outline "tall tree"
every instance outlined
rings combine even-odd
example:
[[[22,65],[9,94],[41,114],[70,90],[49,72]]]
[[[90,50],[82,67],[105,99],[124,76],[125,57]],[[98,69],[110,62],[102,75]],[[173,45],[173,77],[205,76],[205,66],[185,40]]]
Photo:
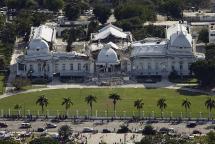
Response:
[[[105,24],[110,16],[111,15],[111,11],[110,8],[106,7],[108,6],[99,5],[95,7],[93,11],[94,14],[100,23]]]
[[[63,8],[64,4],[64,1],[62,0],[45,0],[45,4],[44,2],[46,8],[47,8],[52,11],[57,11]]]
[[[63,98],[62,106],[65,106],[66,115],[68,115],[68,111],[70,108],[72,104],[73,106],[73,103],[71,99],[72,98],[67,97],[69,98]]]
[[[109,100],[110,98],[113,102],[114,108],[114,114],[116,111],[116,105],[117,101],[121,100],[120,95],[116,94],[117,93],[113,93],[109,95]]]
[[[208,29],[202,29],[199,33],[198,40],[199,42],[208,43],[209,41],[209,34]]]
[[[175,19],[179,19],[183,17],[182,16],[183,4],[181,0],[164,0],[166,1],[162,1],[159,8],[160,12],[163,12],[161,13],[168,15],[166,16],[171,17]]]
[[[44,113],[44,107],[47,107],[48,103],[48,99],[43,95],[41,96],[37,99],[36,104],[41,106],[42,113]]]
[[[186,118],[188,115],[187,114],[189,108],[190,110],[191,103],[187,98],[183,100],[182,103],[182,107],[184,107],[186,112]]]
[[[143,108],[144,104],[142,99],[137,99],[139,100],[134,101],[134,108],[135,106],[138,111],[139,115],[140,118],[140,110]]]
[[[65,16],[70,20],[77,20],[75,19],[79,18],[80,14],[81,14],[80,7],[77,5],[67,4],[64,9],[65,13]]]
[[[97,100],[97,97],[92,95],[87,95],[89,96],[85,97],[85,101],[88,105],[89,104],[91,111],[91,115],[92,117],[93,103],[94,101],[96,104]]]
[[[161,98],[157,101],[157,108],[158,106],[161,111],[161,116],[163,119],[163,110],[166,109],[167,105],[166,100],[167,99]]]
[[[72,129],[67,125],[63,125],[63,127],[62,125],[58,131],[59,137],[62,142],[62,143],[66,143],[70,141],[71,140],[69,140],[73,133],[72,134]]]
[[[72,46],[71,48],[72,43],[79,40],[79,39],[83,39],[85,36],[84,37],[85,33],[83,27],[73,27],[69,30],[64,31],[63,36],[63,40],[66,40],[67,41],[67,45],[66,50],[68,52],[72,51]]]
[[[211,119],[211,112],[213,108],[214,110],[215,106],[215,99],[214,101],[211,97],[209,98],[205,101],[205,105],[206,107],[209,111],[209,119]]]

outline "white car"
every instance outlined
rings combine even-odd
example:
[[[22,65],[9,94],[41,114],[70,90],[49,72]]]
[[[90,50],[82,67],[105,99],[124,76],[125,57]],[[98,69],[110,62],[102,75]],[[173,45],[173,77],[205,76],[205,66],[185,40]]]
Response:
[[[85,127],[82,132],[85,133],[91,133],[95,130],[93,128]]]
[[[31,128],[31,124],[29,123],[22,123],[21,126],[21,128]]]

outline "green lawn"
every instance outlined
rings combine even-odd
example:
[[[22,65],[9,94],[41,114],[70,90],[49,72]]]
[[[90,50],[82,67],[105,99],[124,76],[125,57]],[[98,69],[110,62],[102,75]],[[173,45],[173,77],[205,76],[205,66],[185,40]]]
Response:
[[[70,114],[75,114],[77,109],[79,110],[79,114],[86,115],[86,111],[89,107],[84,100],[85,96],[92,94],[97,96],[97,103],[93,104],[94,113],[95,115],[95,110],[98,110],[98,115],[105,115],[104,111],[108,109],[110,116],[113,110],[113,106],[112,101],[108,100],[108,95],[113,92],[117,93],[121,96],[122,100],[117,103],[117,107],[118,115],[123,115],[123,111],[126,111],[126,115],[132,115],[133,113],[137,114],[137,110],[134,108],[133,104],[135,100],[141,98],[144,102],[144,109],[145,115],[149,115],[153,110],[155,113],[155,115],[160,115],[160,111],[156,105],[158,99],[162,97],[166,98],[168,107],[167,108],[164,115],[170,115],[170,112],[173,112],[173,116],[180,115],[181,112],[185,112],[185,110],[181,107],[181,103],[183,99],[187,97],[192,103],[191,109],[191,113],[192,117],[199,117],[199,112],[202,112],[207,118],[207,109],[205,108],[204,103],[208,96],[197,93],[193,93],[185,91],[178,90],[162,89],[154,89],[132,88],[122,88],[112,89],[106,88],[90,89],[68,89],[50,90],[18,95],[6,98],[0,100],[0,109],[4,109],[4,112],[8,112],[9,107],[12,111],[15,104],[21,104],[26,110],[30,109],[32,113],[36,114],[40,107],[35,104],[37,98],[41,95],[45,95],[49,100],[49,104],[47,108],[50,114],[55,115],[57,110],[64,111],[64,107],[61,106],[62,101],[63,97],[71,97],[74,104],[71,108]]]
[[[0,74],[0,95],[3,94],[5,86],[4,85],[4,76]]]

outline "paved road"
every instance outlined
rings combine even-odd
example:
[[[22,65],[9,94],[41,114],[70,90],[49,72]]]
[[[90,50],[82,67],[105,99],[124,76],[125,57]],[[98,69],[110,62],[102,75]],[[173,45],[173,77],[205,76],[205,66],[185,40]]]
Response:
[[[126,141],[132,142],[133,141],[138,141],[143,137],[141,134],[131,133],[126,135],[122,134],[115,134],[115,132],[119,129],[121,125],[125,124],[125,122],[123,121],[116,121],[108,122],[108,124],[105,120],[103,124],[101,121],[93,121],[89,122],[84,122],[79,124],[75,124],[72,122],[63,122],[57,123],[57,128],[52,129],[48,129],[48,133],[57,133],[59,128],[63,125],[68,125],[73,129],[75,133],[82,132],[82,130],[86,127],[92,128],[96,130],[98,130],[99,134],[81,134],[82,136],[81,137],[85,136],[90,144],[97,144],[102,140],[111,144],[115,142],[120,142],[120,138],[122,142],[123,139],[124,141],[124,136],[126,136]],[[158,131],[162,128],[164,127],[169,128],[173,128],[177,134],[189,135],[192,134],[193,130],[198,130],[204,134],[208,133],[210,130],[206,128],[212,124],[208,123],[204,124],[206,125],[198,125],[194,128],[188,128],[186,127],[186,123],[182,123],[175,125],[174,125],[170,123],[155,123],[151,125]],[[8,126],[7,130],[16,132],[20,132],[25,130],[19,128],[21,124],[24,121],[5,121],[8,125]],[[45,127],[47,122],[48,121],[39,121],[39,120],[35,122],[31,122],[32,128],[27,130],[33,131],[37,131],[38,128]],[[141,123],[136,122],[138,123],[129,123],[128,127],[134,132],[139,129],[143,129],[146,124],[145,122]],[[103,129],[107,129],[111,130],[112,134],[103,134],[101,133]],[[132,140],[131,138],[134,134],[136,138]],[[0,130],[6,130],[1,128]]]

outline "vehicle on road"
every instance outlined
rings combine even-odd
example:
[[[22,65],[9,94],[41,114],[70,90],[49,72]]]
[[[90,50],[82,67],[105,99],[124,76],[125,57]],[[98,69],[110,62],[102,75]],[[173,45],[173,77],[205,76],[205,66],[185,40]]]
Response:
[[[196,122],[188,122],[186,126],[188,128],[195,128],[197,126]]]
[[[159,131],[159,133],[163,134],[167,134],[169,131],[169,129],[165,127],[162,127]]]
[[[32,134],[32,132],[28,131],[23,131],[18,135],[21,137],[30,137]]]
[[[139,129],[138,129],[134,132],[137,133],[143,133],[143,130],[145,130],[141,128]]]
[[[27,128],[31,128],[31,124],[29,123],[22,123],[20,128],[24,128],[23,129]]]
[[[193,130],[192,134],[201,135],[203,133],[201,131],[197,130]]]
[[[56,124],[48,123],[46,124],[46,128],[51,129],[52,128],[56,128],[58,126]]]
[[[0,128],[7,128],[9,126],[5,123],[0,122]]]
[[[83,128],[83,131],[81,132],[86,133],[93,133],[94,131],[94,129],[92,128],[87,127]]]
[[[103,129],[102,133],[111,133],[111,131],[107,129]]]
[[[44,128],[39,128],[38,127],[37,132],[45,132],[48,131]]]

